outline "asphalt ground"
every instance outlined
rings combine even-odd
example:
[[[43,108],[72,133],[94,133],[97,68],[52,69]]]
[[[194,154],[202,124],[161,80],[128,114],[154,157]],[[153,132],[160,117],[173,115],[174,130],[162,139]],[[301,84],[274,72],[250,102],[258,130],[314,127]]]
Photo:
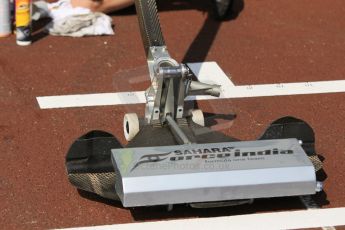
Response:
[[[255,201],[253,205],[207,210],[195,210],[179,205],[170,213],[161,208],[135,209],[131,210],[123,209],[119,203],[108,201],[86,193],[80,193],[68,183],[64,164],[66,152],[76,138],[91,130],[103,130],[113,133],[125,145],[122,133],[122,116],[128,111],[143,114],[144,105],[94,107],[46,110],[40,110],[36,100],[37,96],[145,90],[150,83],[143,68],[146,63],[135,12],[133,8],[112,15],[116,32],[115,36],[76,38],[46,36],[38,30],[43,22],[35,24],[34,43],[28,47],[16,46],[14,36],[0,39],[0,145],[2,150],[0,156],[0,221],[2,229],[31,229],[73,227],[168,219],[236,215],[241,214],[305,209],[298,198],[282,198]],[[173,1],[159,1],[161,24],[170,53],[177,61],[216,61],[225,72],[232,75],[232,80],[236,85],[333,80],[345,80],[345,5],[343,0],[331,0],[326,2],[321,0],[267,0],[255,1],[244,0],[242,9],[237,17],[223,22],[214,21],[209,13],[211,6],[210,1]],[[308,95],[222,100],[199,103],[199,107],[207,113],[235,114],[232,120],[217,119],[213,128],[243,140],[252,140],[259,136],[268,124],[279,117],[290,115],[303,119],[312,126],[316,134],[316,150],[324,159],[324,169],[328,177],[324,185],[325,192],[313,198],[322,208],[345,207],[345,138],[344,134],[345,94],[332,94]]]

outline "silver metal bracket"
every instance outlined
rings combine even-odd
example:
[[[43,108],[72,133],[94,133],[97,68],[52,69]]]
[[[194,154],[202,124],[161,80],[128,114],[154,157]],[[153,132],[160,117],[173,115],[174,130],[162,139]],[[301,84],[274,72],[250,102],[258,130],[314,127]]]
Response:
[[[148,66],[151,81],[151,85],[145,92],[146,100],[145,119],[147,124],[154,124],[161,123],[161,125],[167,123],[166,118],[168,114],[171,118],[175,120],[183,118],[185,113],[184,108],[184,100],[187,95],[206,95],[219,96],[220,86],[206,84],[194,81],[190,77],[190,72],[187,66],[179,63],[170,56],[165,43],[161,29],[155,0],[135,0],[135,4],[138,16],[140,29],[144,47],[146,53]]]

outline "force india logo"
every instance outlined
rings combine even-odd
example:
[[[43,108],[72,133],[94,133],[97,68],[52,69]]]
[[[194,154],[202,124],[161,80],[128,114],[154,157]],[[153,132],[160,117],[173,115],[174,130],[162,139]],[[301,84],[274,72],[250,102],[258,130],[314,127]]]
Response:
[[[266,156],[271,155],[290,154],[294,154],[293,150],[280,150],[276,148],[266,150],[262,151],[242,151],[234,147],[223,147],[221,148],[206,148],[198,149],[176,150],[168,153],[152,154],[142,156],[139,160],[133,167],[130,171],[133,171],[141,165],[149,163],[158,162],[168,161],[172,162],[185,161],[189,161],[197,159],[202,159],[206,160],[211,159],[224,159],[232,157],[236,158],[247,157]]]

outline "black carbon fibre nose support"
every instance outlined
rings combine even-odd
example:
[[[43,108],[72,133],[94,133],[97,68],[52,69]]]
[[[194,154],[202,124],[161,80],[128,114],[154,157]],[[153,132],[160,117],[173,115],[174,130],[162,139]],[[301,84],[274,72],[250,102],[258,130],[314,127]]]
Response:
[[[165,46],[165,43],[161,29],[157,9],[156,0],[135,0],[135,4],[138,18],[141,35],[143,42],[146,54],[147,55],[150,47],[157,46]]]

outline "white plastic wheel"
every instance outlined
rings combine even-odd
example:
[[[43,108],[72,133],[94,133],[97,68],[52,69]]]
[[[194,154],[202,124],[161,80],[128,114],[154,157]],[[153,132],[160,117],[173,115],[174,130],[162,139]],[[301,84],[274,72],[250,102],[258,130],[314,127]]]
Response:
[[[201,126],[205,126],[205,122],[203,112],[201,110],[197,109],[198,110],[193,110],[191,111],[192,121],[197,124]]]
[[[131,141],[137,134],[139,131],[139,121],[138,117],[136,113],[127,113],[129,114],[125,114],[123,122],[124,134],[125,137],[127,141]]]

